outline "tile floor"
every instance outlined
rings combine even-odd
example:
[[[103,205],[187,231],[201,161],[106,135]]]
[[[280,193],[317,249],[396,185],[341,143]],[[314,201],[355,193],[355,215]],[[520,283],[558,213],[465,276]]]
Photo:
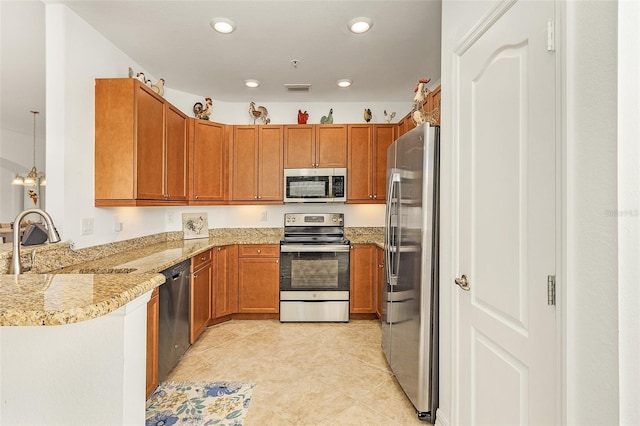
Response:
[[[381,334],[379,322],[359,320],[343,324],[321,323],[281,323],[276,320],[233,320],[207,329],[196,343],[187,352],[167,379],[173,381],[249,381],[256,383],[245,424],[246,426],[281,425],[429,425],[418,420],[411,404],[390,372],[380,346]]]

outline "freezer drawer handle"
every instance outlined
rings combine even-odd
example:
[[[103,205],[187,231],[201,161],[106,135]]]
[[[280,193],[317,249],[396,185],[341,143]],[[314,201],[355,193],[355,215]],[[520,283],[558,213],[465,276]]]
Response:
[[[466,291],[470,291],[469,281],[467,276],[463,274],[460,278],[456,278],[455,280],[455,284],[459,286],[462,290]]]

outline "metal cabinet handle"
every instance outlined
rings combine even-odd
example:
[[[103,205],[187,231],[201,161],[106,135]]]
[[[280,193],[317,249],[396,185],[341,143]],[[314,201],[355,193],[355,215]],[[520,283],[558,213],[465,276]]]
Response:
[[[205,256],[204,256],[200,258],[202,259],[200,260],[204,261],[208,258]]]
[[[219,253],[221,251],[221,247],[218,247],[217,250]]]
[[[460,278],[456,278],[455,280],[455,284],[459,286],[462,290],[466,291],[470,291],[470,287],[468,278],[467,276],[463,274]]]
[[[257,249],[257,253],[261,253],[261,249]]]
[[[377,199],[377,195],[375,193],[373,196],[373,199]]]
[[[194,274],[194,279],[197,279],[198,277],[198,275],[196,274]]]
[[[276,262],[277,265],[279,263],[279,259],[276,259],[275,263]]]
[[[194,198],[197,200],[199,198],[198,194],[197,196],[196,194]]]
[[[261,199],[261,196],[256,197],[259,199]]]

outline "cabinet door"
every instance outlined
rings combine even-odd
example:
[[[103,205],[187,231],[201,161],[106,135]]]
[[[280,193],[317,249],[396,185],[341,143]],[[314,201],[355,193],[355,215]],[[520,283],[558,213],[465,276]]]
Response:
[[[238,260],[237,249],[237,245],[217,247],[217,274],[215,295],[213,301],[213,317],[218,318],[238,312],[238,273],[237,264]]]
[[[314,125],[284,125],[284,168],[303,168],[314,167],[315,162],[315,130]]]
[[[183,201],[187,199],[187,116],[170,104],[166,104],[166,156],[165,160],[166,176],[166,182],[165,187],[168,200]]]
[[[248,125],[250,126],[234,126],[234,131],[232,155],[232,195],[231,199],[235,201],[252,201],[257,200],[258,195],[257,188],[258,164],[258,155],[259,151],[258,142],[258,126]]]
[[[258,186],[258,199],[264,201],[283,201],[283,126],[259,126],[259,145]]]
[[[368,244],[352,244],[350,263],[350,313],[376,313],[374,289],[374,274],[376,262],[375,253],[375,246]]]
[[[147,305],[147,332],[146,355],[146,397],[148,398],[154,391],[158,385],[158,338],[159,316],[159,288],[155,288]]]
[[[316,135],[316,167],[347,167],[347,125],[316,125],[317,132]]]
[[[347,184],[348,188],[347,199],[348,202],[356,202],[367,201],[371,199],[373,194],[372,179],[372,125],[364,124],[348,125],[348,159]]]
[[[396,126],[391,124],[375,124],[373,127],[374,134],[373,135],[373,196],[374,201],[384,202],[386,197],[386,178],[387,156],[387,151],[389,147],[395,140],[395,132]]]
[[[145,87],[136,85],[136,112],[136,164],[137,168],[136,191],[136,198],[150,200],[164,200],[164,160],[165,156],[164,135],[165,124],[164,115],[165,110],[163,101],[152,94],[147,92]]]
[[[441,98],[441,86],[437,86],[439,87],[435,88],[431,95],[432,99],[433,110],[437,109],[441,112],[440,108]],[[438,114],[437,125],[440,125],[440,114]]]
[[[225,126],[221,124],[201,120],[193,119],[193,131],[191,159],[192,171],[191,170],[192,186],[190,199],[196,201],[225,201],[226,197],[227,149],[227,144]]]
[[[192,277],[190,297],[191,297],[190,316],[190,343],[193,344],[204,330],[206,328],[211,317],[211,289],[213,268],[210,262],[200,269],[193,272]]]
[[[279,313],[279,258],[255,258],[247,257],[245,258],[239,258],[239,313]]]
[[[411,114],[410,114],[406,116],[405,117],[403,121],[404,123],[404,133],[406,133],[416,127],[411,116]]]

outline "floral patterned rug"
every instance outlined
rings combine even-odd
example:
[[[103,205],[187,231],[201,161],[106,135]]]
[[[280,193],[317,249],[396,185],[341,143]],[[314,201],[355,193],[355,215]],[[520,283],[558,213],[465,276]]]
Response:
[[[162,382],[147,401],[146,408],[146,426],[197,425],[241,426],[246,416],[254,384],[238,382],[213,382],[209,383],[175,382]]]

